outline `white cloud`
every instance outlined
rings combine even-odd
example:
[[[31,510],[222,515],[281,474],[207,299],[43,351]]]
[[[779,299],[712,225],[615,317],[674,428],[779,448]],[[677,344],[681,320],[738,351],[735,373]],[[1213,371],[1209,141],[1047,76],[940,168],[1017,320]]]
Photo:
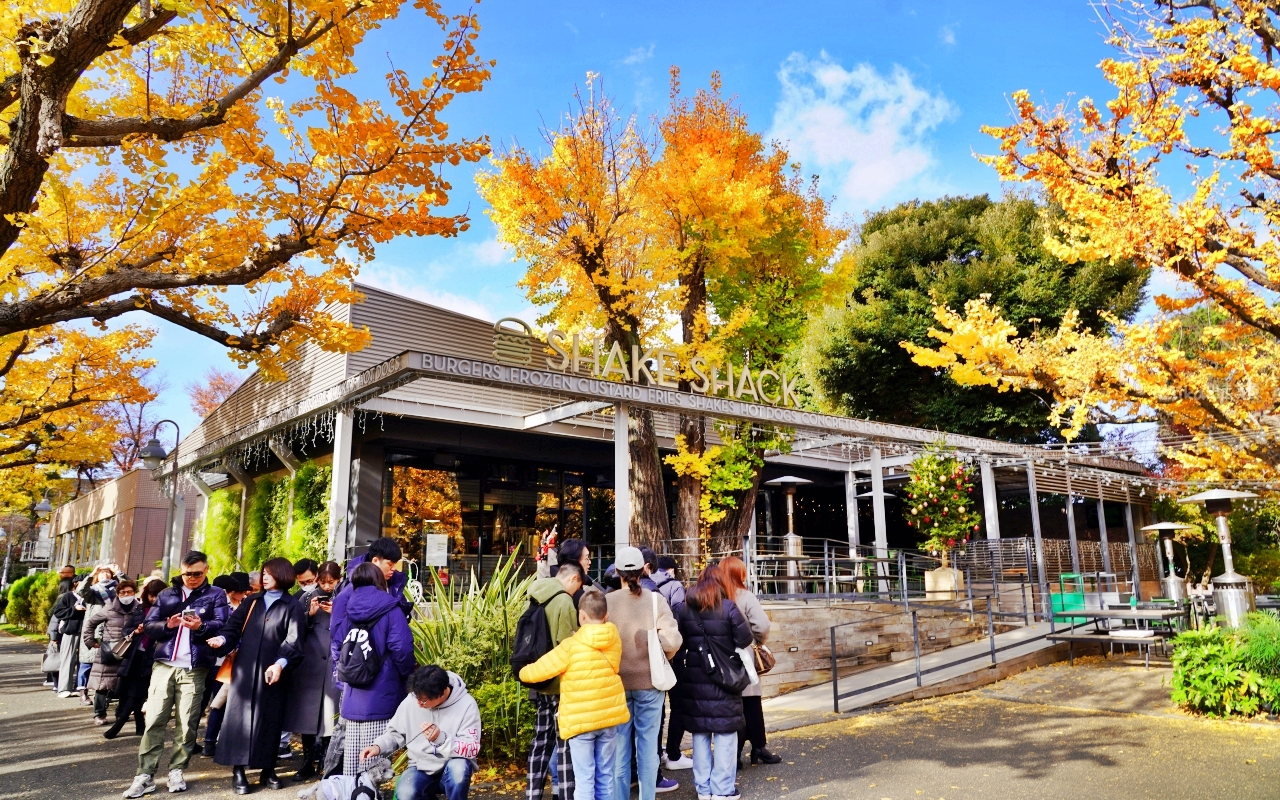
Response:
[[[956,44],[956,37],[955,32],[951,25],[944,25],[939,32],[939,38],[942,43],[949,46],[952,46]]]
[[[489,266],[494,266],[508,262],[511,258],[508,246],[494,238],[492,238],[469,247],[471,254],[477,263]]]
[[[496,320],[500,315],[493,312],[486,304],[474,299],[431,287],[423,280],[436,270],[431,266],[421,270],[415,270],[374,260],[360,269],[358,282],[470,316],[486,320]]]
[[[634,65],[642,63],[653,57],[655,45],[651,43],[647,48],[643,47],[633,48],[629,53],[627,57],[623,59],[622,63],[628,65]]]
[[[788,143],[792,157],[800,161],[807,172],[817,172],[837,196],[837,209],[851,212],[876,207],[907,192],[937,194],[928,174],[936,162],[928,140],[930,132],[955,115],[956,109],[941,93],[932,93],[916,84],[908,69],[895,65],[887,76],[865,62],[847,70],[823,51],[815,60],[795,52],[782,63],[778,75],[783,92],[776,106],[771,136]]]

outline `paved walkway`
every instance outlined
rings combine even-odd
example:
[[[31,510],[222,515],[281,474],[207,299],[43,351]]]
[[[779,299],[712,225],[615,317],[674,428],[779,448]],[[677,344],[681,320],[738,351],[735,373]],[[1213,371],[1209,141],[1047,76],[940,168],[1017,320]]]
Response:
[[[915,689],[915,663],[913,658],[840,678],[838,689],[842,693],[897,680],[889,685],[856,694],[840,701],[841,713],[875,705]],[[827,682],[766,700],[762,705],[771,730],[783,730],[800,725],[811,724],[833,718],[833,692],[831,683]],[[984,639],[952,647],[921,657],[921,669],[926,670],[966,658],[973,659],[923,676],[922,684],[927,687],[986,670],[990,667],[990,639]],[[1055,645],[1039,637],[1051,632],[1049,623],[1037,623],[995,635],[996,648],[1009,648],[997,653],[998,662],[1008,661]]]
[[[59,699],[41,685],[43,677],[38,671],[44,648],[0,632],[0,798],[7,800],[118,800],[131,781],[136,768],[139,737],[132,735],[133,724],[130,720],[119,738],[109,741],[102,738],[102,729],[92,724],[92,709],[82,706],[77,699]],[[191,790],[181,797],[204,798],[232,798],[229,769],[197,755],[186,774]],[[291,785],[280,792],[262,791],[255,796],[285,799],[297,796]],[[168,769],[162,761],[162,774],[156,778],[160,786],[155,797],[168,797],[163,778]]]

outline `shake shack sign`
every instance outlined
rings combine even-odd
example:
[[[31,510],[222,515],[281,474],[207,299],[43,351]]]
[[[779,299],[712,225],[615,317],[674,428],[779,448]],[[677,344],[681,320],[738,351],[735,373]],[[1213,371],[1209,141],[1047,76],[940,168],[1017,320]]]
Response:
[[[731,363],[711,364],[701,357],[695,357],[686,364],[680,361],[678,354],[668,349],[632,346],[628,354],[618,342],[606,349],[599,339],[583,340],[579,334],[568,335],[558,330],[551,330],[543,341],[527,323],[514,318],[505,318],[495,323],[493,357],[500,365],[529,368],[540,371],[544,368],[564,375],[604,383],[677,390],[679,375],[692,373],[690,389],[695,394],[793,408],[800,406],[796,392],[799,378],[767,368],[754,370],[748,365],[737,367]],[[639,397],[629,398],[620,396],[616,399],[642,401]]]

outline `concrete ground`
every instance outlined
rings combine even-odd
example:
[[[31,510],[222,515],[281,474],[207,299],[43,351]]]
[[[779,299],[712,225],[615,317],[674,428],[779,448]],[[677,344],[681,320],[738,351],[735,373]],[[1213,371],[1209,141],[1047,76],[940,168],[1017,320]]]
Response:
[[[1033,670],[973,692],[848,715],[826,723],[770,735],[770,746],[786,759],[776,767],[748,767],[739,778],[744,797],[753,800],[796,797],[800,800],[1019,798],[1139,797],[1182,798],[1280,798],[1280,724],[1206,721],[1185,716],[1168,702],[1168,669],[1090,657],[1070,668],[1063,664]],[[118,797],[131,779],[136,763],[137,736],[125,735],[113,741],[103,740],[88,710],[73,700],[59,700],[39,684],[40,646],[0,634],[0,797],[27,800],[103,800]],[[197,756],[188,774],[192,798],[230,798],[229,770]],[[671,800],[693,800],[690,771],[672,773],[684,784]],[[284,799],[297,796],[292,784],[281,792],[259,791],[254,796]],[[492,792],[475,792],[477,799],[501,796]],[[512,786],[506,797],[522,793],[522,787]],[[157,797],[167,796],[162,782]]]

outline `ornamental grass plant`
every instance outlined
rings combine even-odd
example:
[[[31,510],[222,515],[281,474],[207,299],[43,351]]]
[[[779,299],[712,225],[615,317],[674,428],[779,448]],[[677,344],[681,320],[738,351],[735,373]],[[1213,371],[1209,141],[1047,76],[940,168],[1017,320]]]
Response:
[[[535,713],[526,688],[513,677],[509,663],[516,624],[527,605],[527,590],[534,576],[520,577],[520,560],[517,553],[502,559],[482,585],[472,573],[468,590],[459,590],[454,582],[445,586],[436,570],[429,570],[427,596],[411,624],[418,664],[436,664],[459,675],[478,704],[486,735],[481,757],[494,768],[522,760],[532,739]]]

